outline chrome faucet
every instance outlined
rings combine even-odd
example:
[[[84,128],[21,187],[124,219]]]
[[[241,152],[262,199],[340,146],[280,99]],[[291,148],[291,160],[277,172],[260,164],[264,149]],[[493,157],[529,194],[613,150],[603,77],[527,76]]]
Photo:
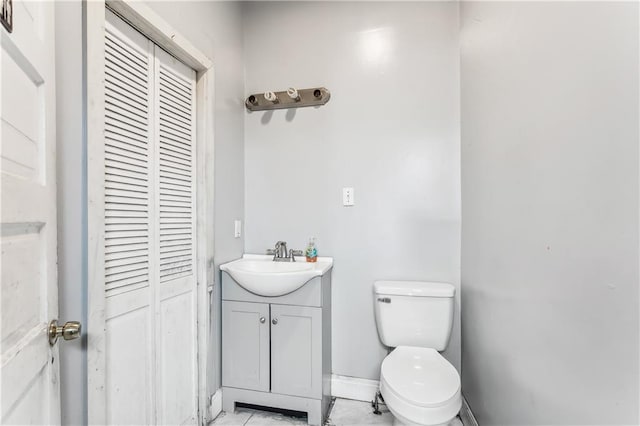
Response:
[[[275,254],[276,258],[287,258],[287,243],[283,241],[278,241],[275,245]]]
[[[268,255],[273,255],[273,261],[295,262],[295,256],[303,256],[303,251],[290,249],[292,250],[287,251],[287,243],[283,241],[278,241],[275,245],[275,249],[268,249],[267,252]]]

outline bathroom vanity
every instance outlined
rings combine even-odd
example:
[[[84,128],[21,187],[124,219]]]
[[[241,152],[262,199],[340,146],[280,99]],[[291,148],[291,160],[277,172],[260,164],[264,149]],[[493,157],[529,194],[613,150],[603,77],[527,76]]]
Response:
[[[245,255],[242,259],[222,265],[222,378],[224,411],[233,412],[237,402],[307,412],[309,424],[320,425],[324,422],[331,400],[331,271],[333,264],[332,258],[318,258],[318,263],[306,263],[304,257],[300,257],[298,262],[284,263],[272,261],[273,256]]]

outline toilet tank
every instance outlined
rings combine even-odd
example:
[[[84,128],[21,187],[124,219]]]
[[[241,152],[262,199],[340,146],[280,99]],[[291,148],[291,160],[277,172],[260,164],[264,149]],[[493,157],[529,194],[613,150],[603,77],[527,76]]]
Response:
[[[413,346],[431,348],[441,351],[446,348],[451,334],[453,322],[455,287],[449,283],[431,282],[399,281],[376,281],[374,285],[375,316],[378,333],[383,344],[390,347],[405,346]]]

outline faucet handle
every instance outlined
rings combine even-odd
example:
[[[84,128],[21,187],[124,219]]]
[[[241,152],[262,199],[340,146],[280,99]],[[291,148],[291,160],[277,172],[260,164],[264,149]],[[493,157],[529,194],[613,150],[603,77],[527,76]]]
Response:
[[[304,253],[300,250],[296,250],[290,249],[289,252],[289,258],[291,262],[295,262],[295,256],[302,256],[303,254]]]
[[[266,252],[267,255],[274,255],[276,254],[276,250],[274,249],[267,249]]]

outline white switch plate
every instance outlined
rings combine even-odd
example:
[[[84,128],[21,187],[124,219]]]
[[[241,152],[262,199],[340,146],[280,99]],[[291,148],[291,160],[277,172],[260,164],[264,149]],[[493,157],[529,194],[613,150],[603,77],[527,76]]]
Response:
[[[235,220],[234,223],[234,234],[235,238],[240,238],[241,236],[242,223],[241,220]]]
[[[343,188],[343,205],[346,206],[353,206],[354,204],[354,188],[350,187],[347,187]]]

